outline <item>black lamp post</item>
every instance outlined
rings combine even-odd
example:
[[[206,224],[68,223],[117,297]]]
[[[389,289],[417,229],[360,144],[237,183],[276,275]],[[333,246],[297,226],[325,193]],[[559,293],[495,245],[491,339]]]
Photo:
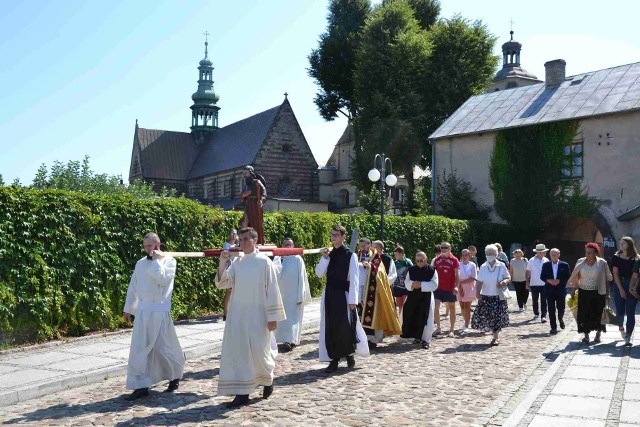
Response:
[[[376,154],[374,158],[374,167],[368,172],[368,178],[373,182],[380,180],[381,208],[380,241],[384,241],[384,213],[385,183],[391,187],[395,186],[397,182],[397,178],[392,171],[392,164],[391,159],[387,158],[384,153],[380,154]],[[390,174],[385,175],[385,168],[387,160],[389,163]],[[378,157],[380,160],[381,165],[380,170],[376,168]]]

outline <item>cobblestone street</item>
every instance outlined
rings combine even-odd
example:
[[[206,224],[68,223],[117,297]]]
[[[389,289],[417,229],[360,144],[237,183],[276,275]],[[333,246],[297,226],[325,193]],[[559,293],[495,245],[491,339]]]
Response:
[[[391,337],[368,358],[358,358],[355,370],[348,370],[343,362],[338,372],[332,375],[324,373],[325,364],[317,361],[317,331],[306,333],[300,346],[290,353],[278,356],[274,394],[267,400],[261,400],[259,392],[253,393],[251,404],[241,409],[229,410],[224,405],[230,398],[216,396],[219,354],[188,360],[185,375],[177,394],[165,394],[161,392],[167,384],[158,384],[149,397],[133,403],[125,401],[124,377],[108,378],[99,383],[72,389],[2,408],[0,423],[43,425],[207,425],[223,423],[249,425],[444,425],[466,426],[479,422],[492,424],[500,421],[500,402],[514,400],[509,391],[520,377],[524,381],[544,373],[553,360],[542,355],[556,346],[564,347],[569,339],[576,339],[575,331],[562,331],[558,336],[550,337],[548,323],[533,322],[531,313],[512,313],[510,317],[512,326],[502,331],[500,347],[489,347],[490,335],[474,332],[453,338],[439,337],[434,339],[430,350],[423,350],[406,340]],[[457,328],[462,324],[458,315]]]

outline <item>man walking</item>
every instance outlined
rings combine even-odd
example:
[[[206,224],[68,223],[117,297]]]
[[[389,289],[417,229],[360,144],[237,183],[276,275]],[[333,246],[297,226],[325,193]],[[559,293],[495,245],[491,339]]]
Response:
[[[348,249],[344,244],[346,230],[342,225],[335,225],[331,231],[331,240],[333,248],[330,252],[327,247],[315,269],[316,275],[320,277],[327,276],[326,285],[321,298],[321,314],[319,336],[319,361],[330,363],[325,372],[330,373],[337,371],[339,360],[345,356],[349,368],[353,368],[355,364],[354,354],[365,356],[369,355],[366,336],[357,314],[359,276],[357,256]]]
[[[526,288],[530,289],[533,303],[534,316],[533,321],[538,320],[540,314],[541,323],[546,323],[547,307],[547,301],[544,295],[544,291],[545,281],[541,279],[542,265],[550,260],[545,255],[548,250],[544,244],[537,244],[534,251],[536,255],[530,259],[527,264],[526,281]],[[540,299],[540,305],[538,302]]]
[[[434,292],[435,302],[435,313],[436,330],[435,334],[441,334],[440,315],[440,303],[445,303],[449,312],[450,324],[449,337],[454,337],[454,332],[456,316],[455,304],[460,286],[460,264],[458,259],[451,252],[451,245],[446,242],[440,243],[441,254],[432,262],[438,274],[438,289]]]
[[[232,289],[227,320],[223,336],[218,387],[218,395],[235,395],[234,400],[227,407],[235,407],[247,404],[249,400],[249,395],[258,386],[264,386],[262,398],[267,399],[273,392],[273,373],[275,366],[275,357],[271,345],[272,331],[276,330],[278,321],[286,320],[285,312],[277,282],[277,271],[271,260],[257,250],[258,232],[249,226],[239,230],[239,244],[244,256],[235,259],[231,263],[229,251],[224,251],[220,257],[220,265],[215,282],[219,289]]]
[[[165,255],[159,250],[161,242],[159,236],[153,232],[144,235],[143,244],[147,256],[140,259],[136,264],[128,289],[123,315],[125,322],[134,321],[127,371],[126,387],[135,391],[125,399],[135,400],[149,395],[148,387],[163,380],[170,380],[167,392],[172,392],[178,389],[183,372],[185,359],[170,314],[173,285],[176,272],[176,262],[174,258]]]
[[[557,334],[556,311],[559,325],[561,329],[566,329],[563,318],[565,310],[566,294],[566,286],[571,273],[568,263],[560,260],[560,250],[554,247],[550,252],[551,261],[546,262],[542,265],[541,278],[545,283],[545,297],[547,301],[549,318],[551,329],[549,334],[553,335]]]
[[[279,344],[279,350],[283,352],[289,352],[300,343],[302,328],[302,322],[304,309],[304,305],[311,301],[311,297],[306,268],[304,261],[300,255],[291,255],[293,256],[274,257],[273,262],[278,273],[278,282],[286,316],[287,318],[279,323],[275,335],[276,340]],[[287,237],[283,241],[282,248],[294,248],[294,243],[292,239]]]

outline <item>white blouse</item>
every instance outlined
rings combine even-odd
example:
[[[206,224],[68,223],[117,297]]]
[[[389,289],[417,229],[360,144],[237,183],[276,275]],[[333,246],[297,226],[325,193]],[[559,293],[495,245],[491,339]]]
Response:
[[[505,264],[497,260],[491,270],[488,262],[483,263],[478,273],[477,282],[482,282],[481,295],[488,296],[498,296],[498,290],[497,283],[506,279],[510,279],[510,276],[506,268]]]

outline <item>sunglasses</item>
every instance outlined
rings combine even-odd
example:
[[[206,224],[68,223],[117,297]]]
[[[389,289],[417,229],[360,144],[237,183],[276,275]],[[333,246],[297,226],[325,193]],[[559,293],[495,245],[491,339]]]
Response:
[[[424,263],[427,261],[423,259],[419,259],[415,261],[417,262],[415,263]]]

